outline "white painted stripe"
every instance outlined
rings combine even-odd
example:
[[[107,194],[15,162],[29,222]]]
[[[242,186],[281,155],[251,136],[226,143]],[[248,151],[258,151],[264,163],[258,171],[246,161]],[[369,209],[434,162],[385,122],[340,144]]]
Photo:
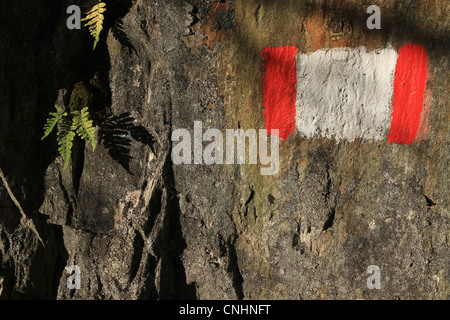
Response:
[[[338,140],[345,139],[352,141],[357,138],[382,140],[387,138],[391,122],[393,87],[395,68],[398,55],[396,51],[390,48],[368,52],[363,46],[355,49],[349,48],[341,48],[315,51],[309,54],[297,54],[296,58],[297,78],[296,117],[296,126],[301,136],[311,138],[317,135]]]

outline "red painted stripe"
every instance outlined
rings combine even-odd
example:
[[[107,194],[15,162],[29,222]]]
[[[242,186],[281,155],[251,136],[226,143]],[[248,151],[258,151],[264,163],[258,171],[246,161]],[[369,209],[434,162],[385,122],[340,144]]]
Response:
[[[427,57],[426,52],[423,46],[414,44],[407,44],[400,49],[396,67],[394,83],[394,90],[393,109],[391,127],[388,139],[389,143],[394,142],[400,144],[409,144],[414,141],[419,126],[427,78]]]
[[[263,58],[263,68],[266,70],[263,73],[263,96],[264,114],[267,131],[269,134],[271,129],[279,129],[279,137],[282,139],[287,139],[290,133],[294,132],[295,126],[295,120],[296,110],[295,105],[297,76],[296,78],[295,56],[298,49],[294,46],[286,46],[282,47],[268,48],[263,49],[261,53]]]

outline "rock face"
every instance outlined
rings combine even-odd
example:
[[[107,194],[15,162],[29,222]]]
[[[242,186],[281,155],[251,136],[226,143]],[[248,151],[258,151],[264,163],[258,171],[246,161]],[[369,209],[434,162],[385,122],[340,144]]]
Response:
[[[442,1],[371,1],[382,9],[382,30],[367,30],[367,1],[270,0],[163,0],[109,1],[104,33],[94,53],[88,31],[67,30],[65,9],[71,4],[83,5],[85,1],[15,1],[1,1],[0,100],[0,166],[19,202],[35,224],[46,245],[42,246],[33,233],[19,222],[20,214],[4,189],[0,184],[0,298],[100,299],[449,299],[449,110],[447,106],[449,90],[448,65],[448,5]],[[173,165],[171,159],[171,133],[181,127],[193,132],[194,121],[202,121],[204,129],[264,129],[261,52],[266,47],[293,45],[302,53],[337,47],[384,49],[390,45],[396,50],[410,41],[424,46],[428,56],[428,77],[425,107],[418,138],[410,146],[369,139],[337,140],[319,137],[307,138],[295,133],[280,142],[280,171],[274,176],[261,176],[259,165]],[[85,96],[97,128],[98,145],[95,151],[76,140],[70,167],[63,171],[54,136],[41,141],[43,123],[55,103],[66,107]],[[65,266],[78,265],[82,282],[79,290],[68,290]],[[369,265],[380,266],[381,289],[370,290],[366,285]]]

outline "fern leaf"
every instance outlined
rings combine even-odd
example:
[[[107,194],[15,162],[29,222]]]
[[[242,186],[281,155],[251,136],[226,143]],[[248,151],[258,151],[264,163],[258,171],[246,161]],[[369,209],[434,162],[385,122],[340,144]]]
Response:
[[[75,138],[75,133],[68,118],[64,118],[60,123],[58,134],[58,139],[57,137],[59,147],[58,150],[64,162],[63,171],[67,168],[71,157],[73,142],[74,136]]]
[[[57,111],[56,113],[54,112],[49,113],[50,117],[48,118],[46,123],[44,126],[44,136],[40,139],[42,140],[48,136],[53,130],[56,125],[63,117],[67,116],[67,113],[63,112],[62,107],[61,109],[58,105],[54,105]]]
[[[94,42],[93,51],[95,49],[100,37],[100,34],[103,28],[104,15],[103,14],[106,10],[106,3],[99,0],[97,4],[92,7],[87,13],[86,17],[81,20],[87,22],[84,26],[89,28],[90,33],[94,38]]]
[[[78,135],[84,140],[90,142],[92,146],[94,151],[96,147],[95,134],[95,129],[93,126],[93,121],[89,120],[89,116],[88,107],[84,107],[81,111],[76,111],[72,113],[74,115],[73,120],[72,126],[72,130],[75,130]]]

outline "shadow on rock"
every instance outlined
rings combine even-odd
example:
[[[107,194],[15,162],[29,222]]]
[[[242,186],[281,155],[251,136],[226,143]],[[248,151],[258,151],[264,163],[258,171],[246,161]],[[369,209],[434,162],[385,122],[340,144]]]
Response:
[[[130,154],[130,149],[132,145],[132,139],[137,142],[147,145],[154,152],[155,139],[142,125],[135,125],[136,120],[128,112],[118,115],[112,116],[106,119],[103,123],[99,124],[100,129],[99,131],[100,141],[108,151],[109,155],[123,167],[128,173],[132,174],[130,170],[130,162],[132,158]]]

